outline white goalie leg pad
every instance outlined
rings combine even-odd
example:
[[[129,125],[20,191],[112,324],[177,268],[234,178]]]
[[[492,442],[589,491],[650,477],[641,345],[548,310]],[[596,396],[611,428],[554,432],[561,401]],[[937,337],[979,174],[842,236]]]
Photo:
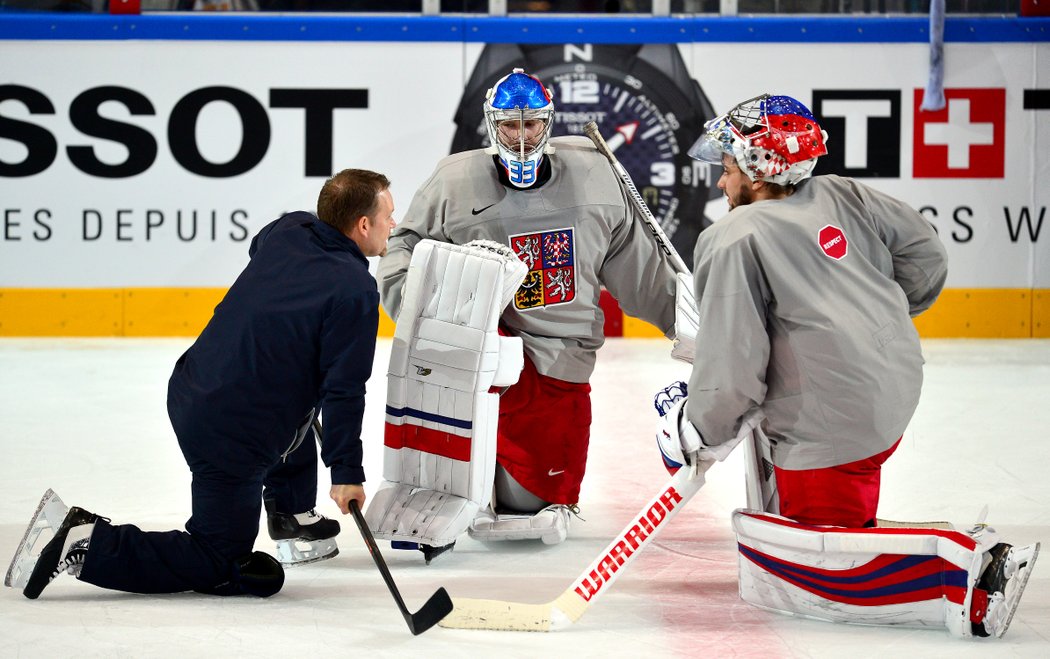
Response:
[[[524,362],[521,338],[499,336],[498,318],[528,269],[507,246],[479,241],[463,247],[424,239],[414,248],[391,352],[388,382],[383,485],[373,497],[365,515],[375,537],[441,546],[455,541],[467,528],[479,509],[488,504],[494,477],[499,397],[489,389],[516,383]]]
[[[27,583],[44,545],[53,537],[56,530],[60,527],[68,512],[68,508],[53,490],[48,489],[44,494],[35,512],[28,525],[21,542],[15,552],[5,576],[4,586],[22,589]],[[41,534],[45,536],[41,542]],[[40,548],[35,547],[40,543]]]
[[[732,516],[739,549],[740,598],[760,608],[819,620],[860,624],[947,629],[956,637],[972,637],[972,622],[981,622],[985,612],[981,601],[974,602],[975,586],[982,570],[985,552],[998,542],[995,532],[984,526],[967,533],[936,528],[877,528],[851,529],[802,525],[781,516],[737,509]]]

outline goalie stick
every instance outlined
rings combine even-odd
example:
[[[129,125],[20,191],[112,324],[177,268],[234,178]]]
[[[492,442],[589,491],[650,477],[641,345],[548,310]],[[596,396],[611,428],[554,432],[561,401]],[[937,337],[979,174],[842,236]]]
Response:
[[[629,563],[642,551],[701,488],[705,481],[703,473],[694,475],[691,468],[682,467],[661,489],[576,580],[555,600],[542,604],[528,604],[495,600],[455,598],[452,612],[437,624],[445,628],[519,631],[553,631],[567,627],[578,620],[626,569]]]
[[[410,613],[395,583],[356,501],[351,499],[349,506],[355,521],[368,549],[386,584],[413,635],[418,635],[428,630],[453,610],[453,604],[446,590],[442,587],[438,589],[416,613]]]
[[[590,138],[597,148],[609,161],[614,171],[624,183],[629,191],[631,200],[636,209],[642,216],[643,220],[663,250],[667,255],[676,271],[683,274],[690,274],[690,270],[675,249],[644,201],[626,170],[618,160],[602,136],[595,122],[588,122],[584,127],[585,134]]]

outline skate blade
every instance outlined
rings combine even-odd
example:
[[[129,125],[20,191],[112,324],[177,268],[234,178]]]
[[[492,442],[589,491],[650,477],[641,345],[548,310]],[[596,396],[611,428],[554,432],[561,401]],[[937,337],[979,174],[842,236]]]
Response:
[[[5,577],[4,583],[5,587],[23,588],[27,583],[39,556],[32,553],[43,531],[54,532],[61,524],[69,509],[52,489],[48,489],[44,494],[11,561]]]
[[[1040,543],[1036,543],[1031,546],[1031,555],[1027,558],[1026,563],[1023,567],[1020,567],[1018,572],[1011,581],[1016,580],[1016,585],[1012,588],[1010,607],[1005,620],[1001,627],[997,630],[996,637],[1000,638],[1006,633],[1019,605],[1023,593],[1033,569],[1040,550]],[[1022,547],[1021,550],[1027,550],[1029,547]]]
[[[425,564],[429,566],[436,561],[443,562],[450,556],[456,543],[454,542],[447,545],[438,547],[421,545],[420,548],[424,556]]]
[[[277,558],[283,568],[292,568],[322,561],[338,556],[338,548],[334,539],[311,541],[289,540],[277,541]]]

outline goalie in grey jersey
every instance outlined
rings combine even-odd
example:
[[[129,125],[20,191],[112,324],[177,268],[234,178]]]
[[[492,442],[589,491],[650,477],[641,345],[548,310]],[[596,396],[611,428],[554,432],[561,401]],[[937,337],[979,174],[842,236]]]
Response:
[[[689,155],[724,167],[718,186],[725,194],[732,211],[701,235],[694,256],[699,319],[694,363],[688,390],[681,382],[660,393],[656,404],[664,419],[657,434],[666,465],[702,472],[728,456],[738,442],[744,443],[749,509],[733,512],[742,599],[764,609],[827,621],[947,629],[956,637],[1001,636],[1006,632],[1038,554],[1039,543],[1013,547],[983,522],[961,532],[946,523],[894,523],[877,518],[882,465],[895,451],[920,399],[923,360],[918,333],[910,319],[932,306],[947,279],[947,255],[933,227],[908,204],[851,179],[830,175],[810,177],[819,157],[827,154],[827,134],[807,107],[788,95],[763,95],[742,102],[709,123]],[[753,417],[761,420],[754,433],[742,435],[740,428]]]
[[[402,327],[402,304],[414,250],[424,240],[470,247],[472,241],[491,241],[510,249],[528,270],[505,308],[497,309],[499,334],[520,338],[525,350],[519,381],[500,392],[493,502],[483,501],[469,527],[470,536],[485,540],[540,539],[549,545],[563,541],[585,472],[591,414],[589,381],[604,334],[599,298],[603,284],[627,313],[652,323],[669,338],[676,335],[676,272],[628,201],[627,193],[607,161],[585,137],[549,137],[555,111],[551,92],[536,78],[516,69],[489,90],[483,107],[492,147],[451,155],[440,161],[431,177],[420,187],[380,263],[377,275],[383,307]],[[422,439],[417,447],[425,453],[440,453],[440,437],[429,445]],[[465,281],[460,285],[466,298],[483,282]],[[457,285],[446,280],[442,293]]]

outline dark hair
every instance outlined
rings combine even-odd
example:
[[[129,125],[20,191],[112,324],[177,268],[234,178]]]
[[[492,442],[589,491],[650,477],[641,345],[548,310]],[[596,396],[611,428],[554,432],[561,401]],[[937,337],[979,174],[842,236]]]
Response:
[[[770,190],[771,193],[777,196],[785,196],[794,192],[795,184],[782,184],[772,183],[767,181],[766,185]]]
[[[385,175],[362,169],[346,169],[337,173],[327,180],[320,191],[317,203],[317,215],[320,220],[344,233],[349,231],[354,221],[362,216],[369,216],[374,223],[375,218],[371,217],[377,206],[377,194],[390,187],[390,181]]]

